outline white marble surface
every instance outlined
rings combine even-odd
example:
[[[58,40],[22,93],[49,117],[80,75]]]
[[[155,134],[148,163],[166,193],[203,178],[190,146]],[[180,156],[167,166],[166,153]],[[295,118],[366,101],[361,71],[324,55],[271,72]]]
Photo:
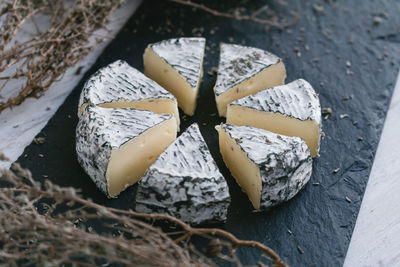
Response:
[[[400,193],[400,144],[400,116],[400,79],[399,77],[380,141],[370,177],[345,262],[344,267],[363,266],[400,266]],[[0,152],[4,153],[13,161],[19,157],[26,146],[30,144],[35,135],[43,128],[85,73],[96,60],[108,42],[108,40],[99,46],[87,57],[76,65],[84,67],[80,75],[74,75],[75,69],[71,69],[39,99],[29,99],[21,105],[9,110],[0,113]],[[129,17],[136,9],[141,0],[132,0],[127,2],[113,14],[109,27],[112,31],[111,35],[116,34]],[[10,162],[0,161],[0,169],[9,166]]]
[[[344,267],[363,266],[400,266],[400,160],[400,75],[399,75],[394,93],[377,151],[364,197],[361,206],[352,238],[345,261]]]

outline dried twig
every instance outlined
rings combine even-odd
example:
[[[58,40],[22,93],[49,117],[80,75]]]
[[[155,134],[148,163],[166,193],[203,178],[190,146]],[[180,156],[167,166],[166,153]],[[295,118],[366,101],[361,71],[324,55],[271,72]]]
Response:
[[[240,240],[230,233],[217,228],[194,228],[176,218],[167,215],[138,213],[130,210],[121,210],[102,206],[82,198],[75,189],[68,187],[60,187],[48,181],[42,184],[34,180],[28,170],[22,169],[18,164],[13,164],[11,170],[2,170],[0,174],[0,182],[3,186],[0,190],[0,228],[3,232],[0,236],[0,263],[13,266],[38,264],[43,265],[53,265],[72,264],[82,266],[95,266],[100,264],[117,263],[124,265],[157,266],[211,266],[216,264],[219,260],[230,261],[237,265],[241,264],[235,253],[241,247],[250,247],[260,250],[260,259],[272,261],[272,266],[286,266],[273,250],[259,242]],[[209,244],[204,252],[195,247],[191,241],[192,236],[198,236],[209,240]],[[157,221],[164,221],[177,229],[172,232],[165,232],[152,224]]]
[[[259,17],[260,14],[269,9],[267,5],[260,8],[254,12],[250,15],[241,15],[240,13],[236,12],[231,13],[218,11],[202,4],[196,3],[189,0],[169,0],[169,1],[184,5],[185,5],[200,9],[213,15],[216,16],[229,18],[237,20],[245,20],[267,25],[268,26],[280,28],[280,29],[289,27],[290,26],[297,22],[299,18],[297,13],[293,13],[293,17],[291,22],[287,23],[278,22],[275,17],[266,19]]]
[[[1,76],[0,91],[4,89],[11,80],[23,80],[22,88],[13,96],[4,102],[0,102],[0,112],[5,109],[19,104],[28,97],[38,97],[70,67],[88,54],[93,48],[94,44],[90,44],[90,39],[97,30],[104,28],[110,14],[121,4],[124,0],[75,0],[67,10],[62,9],[67,0],[54,1],[50,0],[6,0],[0,12],[0,19],[3,19],[0,31],[0,70]],[[50,24],[46,30],[21,43],[12,44],[22,26],[36,15],[46,16],[50,18]],[[7,74],[1,73],[7,70]]]

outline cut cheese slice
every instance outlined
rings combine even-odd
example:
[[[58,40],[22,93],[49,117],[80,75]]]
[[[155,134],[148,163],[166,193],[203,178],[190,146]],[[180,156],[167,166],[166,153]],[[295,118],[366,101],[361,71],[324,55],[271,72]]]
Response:
[[[171,114],[175,116],[179,128],[179,115],[177,101],[174,96],[159,85],[131,66],[123,60],[119,60],[99,70],[86,82],[80,95],[78,116],[80,116],[85,108],[89,105],[95,105],[106,108],[133,108],[143,110],[149,110],[159,114]]]
[[[222,222],[226,221],[228,207],[230,203],[229,189],[225,180],[212,157],[204,140],[197,124],[192,124],[181,136],[165,150],[148,170],[139,184],[136,196],[136,210],[140,212],[151,213],[162,213],[174,216],[186,222],[193,224]]]
[[[238,125],[243,125],[252,126],[268,130],[277,133],[290,136],[298,136],[305,140],[309,147],[313,157],[318,156],[321,132],[321,109],[319,99],[314,90],[308,82],[302,79],[298,79],[286,85],[274,87],[243,98],[230,103],[228,107],[227,118],[227,123]]]
[[[273,86],[284,84],[286,76],[285,66],[280,58],[266,51],[256,48],[238,45],[221,43],[220,48],[220,54],[217,80],[214,89],[219,116],[226,116],[227,105],[231,102],[235,100]]]
[[[115,197],[128,186],[133,184],[140,180],[149,166],[155,161],[160,153],[171,143],[175,140],[177,131],[176,120],[174,116],[167,114],[158,114],[148,111],[132,109],[125,109],[103,108],[95,106],[89,106],[83,111],[76,130],[76,150],[79,163],[99,188],[103,192],[109,197]]]
[[[203,71],[203,61],[205,46],[205,38],[179,38],[177,39],[171,39],[152,44],[147,47],[144,54],[144,60],[145,74],[169,91],[178,99],[178,104],[185,114],[192,116],[195,112],[198,93]]]
[[[248,196],[253,205],[256,210],[265,210],[290,199],[300,191],[309,180],[312,172],[312,160],[310,152],[305,142],[300,137],[289,137],[273,133],[265,130],[252,127],[242,126],[236,126],[228,124],[223,124],[216,127],[219,134],[219,141],[220,149],[224,162],[230,170],[232,175],[243,190]]]

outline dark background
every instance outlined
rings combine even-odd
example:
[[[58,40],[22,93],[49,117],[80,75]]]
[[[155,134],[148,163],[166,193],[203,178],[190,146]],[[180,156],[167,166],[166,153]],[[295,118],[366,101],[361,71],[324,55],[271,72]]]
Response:
[[[203,1],[215,9],[231,12],[234,7],[246,6],[245,13],[251,13],[266,4],[282,23],[290,22],[297,13],[299,19],[293,26],[281,29],[247,21],[241,21],[213,16],[205,12],[164,0],[144,0],[142,5],[106,49],[80,83],[38,136],[46,137],[46,142],[41,145],[31,144],[18,161],[31,170],[37,179],[47,178],[60,185],[79,187],[84,196],[104,205],[128,209],[133,207],[135,187],[129,188],[116,199],[108,200],[102,195],[77,163],[75,152],[75,129],[77,122],[77,108],[79,95],[84,82],[96,70],[118,59],[123,59],[139,70],[143,70],[142,55],[147,44],[169,38],[183,36],[203,36],[207,38],[207,48],[204,66],[204,76],[200,91],[196,114],[192,117],[181,116],[183,130],[193,122],[198,122],[202,132],[218,165],[228,182],[233,200],[226,225],[220,225],[240,238],[260,241],[274,249],[290,266],[339,266],[343,263],[362,199],[394,86],[400,60],[400,1],[361,0],[315,1],[285,0],[286,5],[276,1]],[[219,42],[238,43],[265,49],[283,58],[288,74],[286,83],[301,77],[308,80],[319,95],[322,107],[330,108],[334,111],[327,120],[323,120],[323,130],[326,136],[321,145],[320,157],[314,160],[312,180],[294,199],[268,212],[258,213],[251,212],[251,204],[231,177],[220,156],[215,125],[223,121],[218,117],[212,88],[216,78],[210,71],[212,67],[217,67]],[[240,255],[245,262],[254,264],[259,255],[251,250],[241,250]]]

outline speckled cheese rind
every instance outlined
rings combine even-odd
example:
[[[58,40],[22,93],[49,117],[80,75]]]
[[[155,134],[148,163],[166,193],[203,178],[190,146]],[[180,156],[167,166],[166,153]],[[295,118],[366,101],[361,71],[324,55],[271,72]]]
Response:
[[[176,98],[169,92],[152,80],[147,77],[142,73],[129,65],[129,64],[122,60],[118,60],[113,63],[99,70],[89,78],[89,79],[85,84],[81,93],[78,107],[79,109],[85,104],[99,105],[102,104],[121,101],[130,102],[152,99],[158,99],[162,98],[166,99],[170,99],[176,102]]]
[[[221,126],[244,152],[246,153],[248,158],[259,167],[262,184],[260,210],[264,210],[277,205],[292,198],[304,187],[309,180],[312,172],[312,160],[310,152],[305,142],[300,137],[290,137],[276,134],[262,129],[245,126],[236,126],[228,124],[222,124]]]
[[[118,148],[127,142],[141,135],[142,133],[160,123],[171,118],[170,114],[157,114],[147,111],[132,109],[125,109],[103,108],[95,106],[88,106],[83,112],[76,129],[76,150],[78,161],[85,171],[103,193],[109,196],[106,177],[106,173],[111,154],[113,148]]]
[[[278,86],[261,91],[253,95],[250,95],[232,102],[228,105],[236,105],[261,111],[277,113],[295,118],[301,120],[313,120],[316,124],[321,125],[321,111],[320,102],[318,96],[310,84],[303,79],[298,79],[285,85]]]
[[[269,66],[279,63],[281,59],[275,55],[264,50],[252,47],[230,44],[221,43],[220,48],[220,54],[217,79],[214,89],[216,96],[219,96],[231,88],[256,75]]]
[[[230,110],[236,107],[245,109],[258,111],[266,114],[279,114],[284,116],[302,121],[306,121],[314,126],[302,126],[308,129],[315,128],[314,135],[304,135],[302,128],[297,131],[286,128],[279,130],[274,126],[279,124],[267,123],[264,126],[250,123],[254,116],[246,120],[244,117],[239,124],[259,127],[279,133],[294,136],[299,136],[305,139],[309,146],[313,156],[318,156],[322,131],[321,112],[320,102],[317,94],[309,83],[303,79],[298,79],[290,83],[266,89],[252,95],[247,96],[232,102],[228,105],[228,109],[227,122],[235,124],[240,120]]]
[[[226,221],[228,207],[230,203],[229,189],[225,180],[212,157],[204,140],[200,132],[197,124],[192,124],[180,137],[165,150],[148,170],[142,180],[140,181],[136,197],[136,211],[149,213],[153,212],[169,214],[191,224],[198,224],[208,222],[222,222]]]
[[[188,83],[191,87],[195,90],[202,76],[202,65],[205,48],[205,38],[197,37],[184,37],[180,38],[176,38],[165,40],[148,45],[153,49],[154,53],[164,60],[180,74]]]

